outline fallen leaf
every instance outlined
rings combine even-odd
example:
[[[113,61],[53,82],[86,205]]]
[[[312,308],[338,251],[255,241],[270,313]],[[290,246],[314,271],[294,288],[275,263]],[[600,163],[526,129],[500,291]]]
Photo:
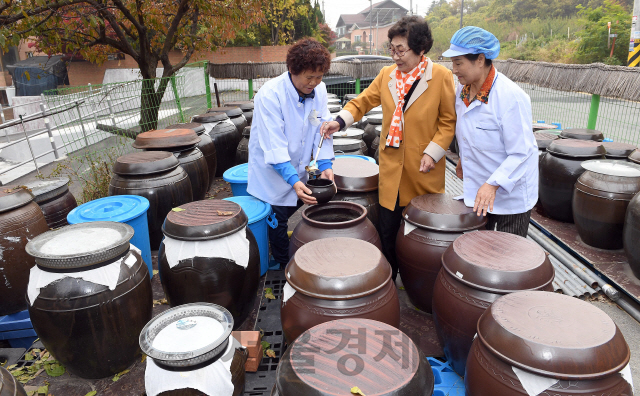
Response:
[[[271,358],[276,358],[276,355],[274,351],[270,349],[267,349],[265,353],[266,355],[267,356]]]
[[[127,369],[115,375],[113,379],[111,380],[114,382],[118,381],[121,377],[130,371],[131,370]]]
[[[34,360],[35,357],[34,356],[32,351],[28,351],[25,353],[24,360],[29,361]]]
[[[352,387],[350,391],[353,394],[364,396],[366,395],[357,387]]]
[[[172,211],[177,212],[185,211],[186,210],[178,207],[174,208],[172,208]]]
[[[232,211],[220,211],[218,210],[216,211],[218,216],[231,216],[235,213]]]
[[[48,393],[48,385],[44,385],[44,386],[39,387],[37,391],[38,394],[42,394],[47,395]]]
[[[273,292],[272,288],[265,288],[264,290],[264,294],[265,298],[272,300],[275,300],[276,298],[273,293]]]
[[[405,287],[401,286],[398,288],[401,290],[405,290]]]
[[[86,394],[85,396],[95,396],[97,393],[97,391],[93,390],[95,391],[92,391]]]
[[[153,275],[157,275],[159,272],[159,270],[153,270]]]
[[[46,364],[45,365],[45,370],[49,376],[53,377],[57,377],[60,376],[65,373],[65,369],[63,365],[59,363],[48,363]]]
[[[145,361],[147,357],[147,355],[143,354],[142,355],[141,362],[145,362]]]
[[[266,353],[269,349],[271,345],[272,344],[266,341],[261,341],[261,345],[263,349],[263,357],[266,357],[267,355]]]
[[[162,299],[156,300],[153,300],[153,306],[168,304],[168,302],[166,298]]]

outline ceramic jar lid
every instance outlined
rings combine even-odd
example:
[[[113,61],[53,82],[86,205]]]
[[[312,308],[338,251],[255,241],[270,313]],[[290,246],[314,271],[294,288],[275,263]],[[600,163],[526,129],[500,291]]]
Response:
[[[194,131],[198,136],[204,133],[205,132],[205,128],[204,127],[201,123],[195,122],[192,122],[188,123],[182,123],[171,125],[166,127],[166,129],[190,129]]]
[[[209,361],[224,351],[227,347],[234,322],[233,318],[229,311],[223,307],[215,304],[205,303],[191,303],[177,306],[158,315],[148,322],[142,330],[139,337],[139,343],[143,352],[155,362],[165,366],[176,367],[188,367]]]
[[[551,130],[559,128],[557,126],[553,124],[541,123],[533,123],[532,126],[534,133],[535,131],[546,130]]]
[[[602,143],[591,141],[571,139],[558,139],[551,142],[547,149],[547,152],[565,157],[576,158],[596,158],[604,156],[606,152],[605,148],[602,145]]]
[[[403,332],[385,323],[367,319],[352,318],[326,322],[315,326],[305,332],[292,343],[280,363],[276,381],[278,395],[350,395],[350,389],[357,385],[364,395],[431,395],[434,387],[434,378],[433,373],[413,341]]]
[[[234,106],[227,106],[223,107],[215,107],[208,109],[207,113],[214,113],[221,112],[225,113],[228,117],[237,117],[243,115],[243,114],[242,110],[238,107]]]
[[[200,142],[201,138],[191,129],[161,129],[141,133],[137,136],[132,146],[137,149],[160,149],[193,146]]]
[[[224,121],[229,119],[226,113],[219,111],[221,112],[210,112],[205,114],[199,115],[192,117],[192,122],[203,123],[211,123]]]
[[[127,154],[118,158],[115,162],[113,168],[113,172],[119,175],[145,175],[164,172],[172,170],[179,166],[179,161],[173,153],[165,151],[143,151]]]
[[[334,139],[333,143],[334,151],[347,151],[356,150],[360,149],[361,145],[361,139],[341,138],[343,139]]]
[[[45,268],[58,269],[81,269],[113,260],[121,256],[130,250],[129,240],[134,236],[134,230],[129,224],[109,221],[96,221],[69,225],[52,231],[48,231],[39,235],[26,244],[25,251],[33,257],[38,265]]]
[[[342,158],[338,156],[333,163],[333,167],[335,183],[338,191],[359,192],[363,192],[374,191],[378,189],[379,175],[379,169],[378,165],[372,162],[363,160],[356,158]]]
[[[8,212],[9,211],[18,208],[27,204],[34,200],[33,194],[27,189],[21,187],[15,186],[0,186],[0,213]]]
[[[618,177],[635,178],[640,177],[640,165],[632,163],[610,160],[588,160],[590,161],[585,161],[580,165],[586,170],[605,175]]]
[[[467,207],[462,200],[455,200],[452,195],[446,193],[442,194],[427,194],[414,197],[403,211],[403,218],[410,223],[419,227],[437,231],[442,231],[457,232],[476,229],[485,225],[487,221],[486,216],[479,217],[471,208]]]
[[[207,240],[221,238],[234,233],[245,227],[248,223],[248,218],[240,206],[233,202],[222,200],[210,199],[208,200],[196,201],[185,204],[173,209],[168,214],[162,227],[163,233],[167,236],[175,239],[188,241]]]
[[[329,109],[330,113],[336,113],[340,111],[342,109],[340,105],[338,104],[329,104],[328,107],[328,111]]]
[[[381,125],[383,121],[383,117],[382,113],[375,113],[377,114],[368,115],[367,118],[369,124],[377,125]]]
[[[456,239],[447,249],[443,255],[442,260],[443,268],[458,281],[474,288],[490,292],[503,294],[515,291],[539,289],[551,283],[554,278],[554,269],[543,249],[534,242],[525,238],[504,232],[483,230],[466,233]]]
[[[358,239],[341,237],[321,239],[309,242],[298,249],[286,268],[285,272],[288,284],[299,292],[311,297],[327,300],[342,300],[360,298],[374,293],[386,285],[391,280],[391,268],[387,261],[378,248],[372,244]]]
[[[252,126],[247,126],[243,129],[242,136],[248,138],[250,137],[251,127]]]
[[[380,106],[376,106],[378,107],[373,108],[367,113],[365,114],[368,116],[376,114],[382,114],[382,107]]]
[[[498,357],[509,364],[543,376],[566,380],[588,380],[601,378],[619,372],[628,364],[630,357],[630,350],[621,332],[611,318],[603,311],[588,303],[573,297],[549,292],[526,291],[505,295],[497,300],[487,309],[478,322],[478,338]]]
[[[628,160],[634,163],[640,164],[640,149],[637,149],[629,155]]]
[[[577,129],[565,129],[560,133],[560,137],[566,139],[590,140],[593,141],[601,142],[604,140],[604,136],[602,132],[596,130],[588,129],[581,129],[575,128]]]
[[[625,159],[629,157],[637,147],[631,144],[618,142],[602,142],[602,144],[605,148],[606,152],[606,158],[617,159]]]
[[[542,132],[534,132],[534,136],[536,140],[539,149],[542,150],[547,150],[548,147],[554,140],[559,139],[559,135],[550,133]]]
[[[329,105],[336,104],[340,105],[341,104],[341,100],[338,98],[329,98],[327,101],[327,102]]]
[[[25,187],[27,187],[35,197],[34,199],[37,204],[59,196],[65,193],[69,190],[68,185],[70,181],[68,177],[59,177],[57,178],[39,179],[25,184]]]
[[[327,93],[327,98],[329,99],[333,98],[337,98],[338,96],[335,94],[331,93]]]
[[[345,130],[336,132],[332,135],[334,139],[338,139],[349,138],[362,140],[364,134],[364,130],[356,128],[349,128]]]
[[[244,111],[250,111],[254,109],[254,102],[250,100],[248,101],[243,101],[225,102],[225,106],[230,107],[237,107]]]

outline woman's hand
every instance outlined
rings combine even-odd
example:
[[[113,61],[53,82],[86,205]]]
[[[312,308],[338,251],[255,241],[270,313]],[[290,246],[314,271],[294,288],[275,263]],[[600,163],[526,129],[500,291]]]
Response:
[[[317,200],[316,198],[311,196],[311,190],[308,189],[305,185],[305,184],[300,181],[299,181],[295,183],[293,187],[297,195],[303,202],[304,203],[309,205],[313,205],[317,204]]]
[[[328,138],[333,134],[339,131],[340,129],[340,124],[336,121],[331,121],[327,122],[323,122],[323,123],[320,129],[320,134],[321,134],[323,138],[327,139]]]
[[[334,174],[332,169],[330,167],[322,172],[320,178],[328,179],[332,181],[336,181],[334,179]]]
[[[493,204],[495,199],[497,188],[498,190],[499,186],[495,186],[485,183],[480,188],[477,193],[473,210],[479,216],[483,216],[487,215],[488,211],[493,211]]]
[[[435,162],[432,157],[427,154],[424,154],[421,160],[419,171],[425,173],[431,172],[430,171],[430,170],[435,169]]]
[[[459,159],[457,164],[456,167],[456,175],[459,179],[463,180],[463,171],[461,163],[462,161],[463,160]]]

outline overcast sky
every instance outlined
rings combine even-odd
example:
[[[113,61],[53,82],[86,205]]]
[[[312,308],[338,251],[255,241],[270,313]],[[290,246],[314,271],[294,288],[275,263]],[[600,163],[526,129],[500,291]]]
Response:
[[[354,14],[359,12],[368,7],[370,4],[369,0],[324,0],[325,14],[327,22],[332,29],[334,30],[340,14]],[[413,0],[413,7],[415,12],[416,4],[418,7],[418,12],[421,16],[425,13],[432,1],[433,0]],[[410,9],[410,0],[393,0],[397,3],[407,9]],[[381,0],[373,0],[374,4]],[[319,0],[321,6],[322,8],[322,0]]]

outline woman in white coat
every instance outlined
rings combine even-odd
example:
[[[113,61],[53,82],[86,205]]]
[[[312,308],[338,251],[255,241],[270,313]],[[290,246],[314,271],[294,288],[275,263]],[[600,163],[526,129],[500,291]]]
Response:
[[[289,219],[302,204],[317,204],[316,199],[308,194],[312,192],[305,186],[308,176],[305,168],[311,161],[321,138],[319,131],[321,123],[333,120],[327,106],[327,93],[322,77],[330,68],[330,52],[314,39],[304,39],[297,42],[289,49],[286,60],[288,71],[263,85],[255,97],[251,137],[249,144],[248,193],[272,206],[279,226],[274,229],[269,228],[269,239],[274,260],[284,267],[289,261],[288,249],[289,243],[287,232]],[[323,144],[317,159],[317,166],[322,173],[321,177],[333,180],[332,161],[334,157],[332,139],[328,139]]]
[[[491,60],[498,56],[501,45],[494,35],[484,29],[470,26],[457,31],[452,38],[450,49],[444,52],[443,56],[452,58],[453,72],[458,78],[456,93],[456,112],[457,116],[456,135],[459,147],[460,160],[457,165],[457,174],[464,182],[464,201],[467,206],[472,206],[479,216],[488,215],[487,229],[507,232],[526,237],[530,216],[538,197],[538,149],[532,130],[532,115],[530,98],[520,87],[495,69]]]

